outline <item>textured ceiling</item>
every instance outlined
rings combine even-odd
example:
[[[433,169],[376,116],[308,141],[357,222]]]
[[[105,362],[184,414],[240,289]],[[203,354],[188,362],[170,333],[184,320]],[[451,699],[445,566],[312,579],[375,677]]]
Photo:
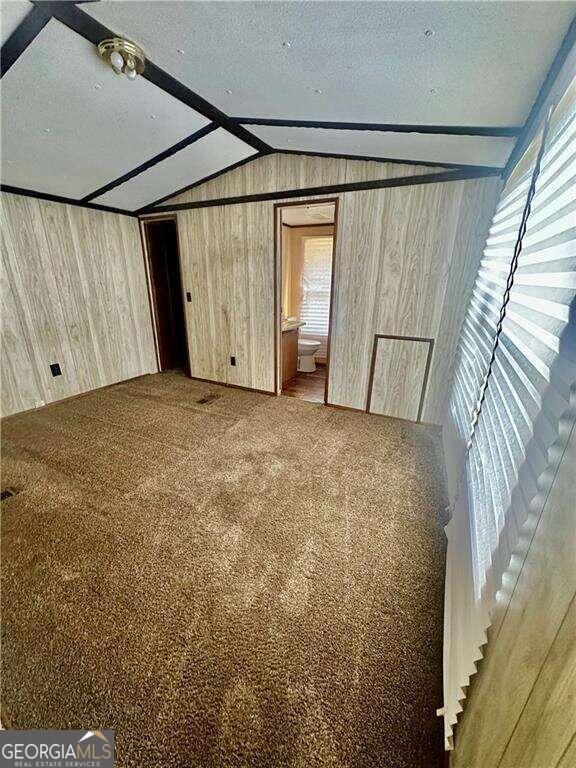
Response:
[[[130,82],[124,77],[118,77],[96,54],[94,46],[53,18],[2,79],[3,106],[2,111],[2,182],[9,185],[70,197],[81,198],[176,143],[208,123],[205,118],[142,78]]]
[[[448,126],[515,127],[523,124],[576,10],[576,2],[477,2],[327,1],[153,2],[110,0],[79,4],[45,4],[42,12],[71,13],[73,20],[62,17],[75,31],[54,18],[35,36],[27,37],[35,7],[26,0],[6,0],[0,4],[3,55],[10,64],[2,79],[2,181],[3,185],[134,211],[257,154],[255,147],[443,164],[503,166],[516,140],[507,137],[286,126],[243,124],[241,118]],[[117,76],[99,58],[94,44],[110,33],[121,34],[142,45],[154,67],[133,82]],[[190,139],[202,127],[212,132]],[[20,23],[23,34],[10,36]]]
[[[113,207],[135,210],[144,206],[179,189],[217,172],[256,153],[254,149],[223,129],[218,129],[123,184],[116,187],[102,196],[94,198],[93,202]]]
[[[31,3],[26,0],[9,0],[1,3],[0,24],[0,38],[2,45],[16,29],[32,8]]]
[[[574,2],[467,2],[460,0],[452,2],[312,2],[129,2],[103,0],[83,6],[85,11],[118,32],[134,37],[157,63],[229,115],[362,122],[515,126],[523,123],[576,9]]]
[[[321,129],[315,128],[264,126],[253,125],[247,126],[255,134],[275,148],[282,149],[339,154],[358,155],[380,158],[387,158],[439,163],[452,163],[474,165],[503,166],[514,145],[515,139],[477,136],[427,135],[423,134]]]

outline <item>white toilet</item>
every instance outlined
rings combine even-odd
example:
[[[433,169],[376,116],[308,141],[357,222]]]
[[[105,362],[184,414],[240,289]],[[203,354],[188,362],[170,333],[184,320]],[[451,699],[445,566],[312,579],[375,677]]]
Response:
[[[299,339],[298,342],[298,372],[313,372],[316,370],[315,359],[315,355],[319,349],[321,344],[320,341]]]

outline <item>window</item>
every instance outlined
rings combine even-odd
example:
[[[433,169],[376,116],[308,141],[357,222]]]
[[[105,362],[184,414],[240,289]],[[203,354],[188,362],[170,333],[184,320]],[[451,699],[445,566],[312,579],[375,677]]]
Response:
[[[333,238],[329,236],[322,237],[310,237],[304,238],[304,253],[301,284],[302,290],[300,318],[306,325],[303,330],[307,335],[328,336],[331,284]]]
[[[576,169],[576,105],[569,90],[565,109],[551,124],[531,205],[527,205],[540,135],[533,141],[532,164],[522,175],[510,179],[495,213],[461,335],[444,439],[454,447],[446,454],[453,471],[452,495],[454,511],[446,530],[448,540],[445,607],[444,654],[444,706],[439,712],[444,716],[447,746],[451,748],[452,734],[471,677],[475,672],[495,606],[506,605],[519,570],[525,546],[537,524],[574,417],[576,389],[576,325],[573,318],[576,299],[576,199],[573,188]],[[522,246],[516,266],[513,257],[519,242]],[[522,233],[523,216],[527,227]]]

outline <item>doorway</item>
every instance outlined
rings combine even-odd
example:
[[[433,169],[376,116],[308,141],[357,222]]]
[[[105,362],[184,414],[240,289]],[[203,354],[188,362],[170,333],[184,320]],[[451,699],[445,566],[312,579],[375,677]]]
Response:
[[[275,227],[278,259],[277,270],[277,391],[283,395],[325,404],[328,402],[328,383],[330,348],[332,291],[337,217],[337,198],[276,204],[275,209]]]
[[[148,220],[143,223],[146,238],[148,265],[151,290],[151,299],[157,343],[159,371],[183,369],[188,373],[188,357],[178,241],[177,223],[175,218],[164,218],[157,220]]]

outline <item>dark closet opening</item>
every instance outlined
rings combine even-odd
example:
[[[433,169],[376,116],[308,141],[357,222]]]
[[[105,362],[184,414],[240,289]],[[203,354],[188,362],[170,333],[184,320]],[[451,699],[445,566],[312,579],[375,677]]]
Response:
[[[188,361],[187,346],[178,243],[177,224],[175,219],[163,219],[155,221],[146,221],[144,225],[146,235],[151,291],[159,357],[159,366],[161,371],[183,368],[188,372]]]

